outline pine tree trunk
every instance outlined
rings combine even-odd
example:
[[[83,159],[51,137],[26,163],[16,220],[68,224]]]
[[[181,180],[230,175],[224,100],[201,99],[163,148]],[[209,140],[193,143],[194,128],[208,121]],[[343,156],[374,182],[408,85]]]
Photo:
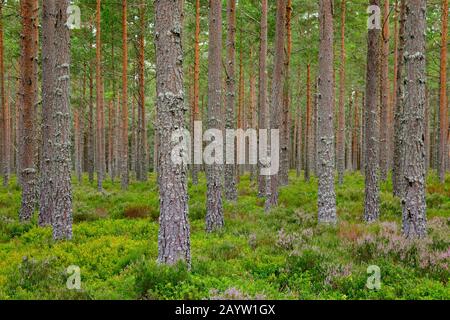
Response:
[[[3,185],[6,187],[9,181],[10,167],[10,157],[11,153],[10,148],[11,144],[10,127],[10,122],[9,107],[6,95],[5,84],[4,52],[3,31],[3,3],[0,3],[0,87],[2,120],[2,158],[1,156],[2,162],[1,162],[3,169],[2,171],[3,175]]]
[[[80,111],[75,109],[73,112],[74,114],[74,148],[75,168],[75,172],[78,182],[81,183],[82,181],[82,177],[81,166],[82,158],[80,158],[81,152],[80,147],[81,149],[81,140],[80,119]]]
[[[368,222],[373,222],[378,220],[380,211],[379,184],[379,154],[380,148],[378,143],[380,130],[378,117],[379,109],[377,101],[378,95],[377,89],[379,76],[379,66],[380,30],[375,28],[369,29],[368,34],[367,68],[366,93],[365,122],[365,200],[364,219]],[[379,6],[379,0],[370,0],[370,5],[374,5]]]
[[[290,123],[289,119],[290,111],[290,63],[292,47],[291,17],[292,15],[292,0],[286,0],[286,51],[284,63],[284,74],[283,103],[281,127],[281,143],[280,164],[279,185],[286,186],[289,182],[289,161],[290,129]]]
[[[208,113],[207,115],[208,129],[214,129],[222,131],[223,126],[221,113],[222,71],[222,57],[221,53],[222,45],[222,21],[221,12],[222,10],[220,1],[210,1],[209,20],[209,43],[208,66]],[[206,169],[207,185],[207,202],[206,225],[206,231],[211,232],[220,229],[224,226],[224,218],[222,200],[222,183],[223,165],[215,163],[205,165]]]
[[[279,0],[277,3],[276,26],[275,35],[275,51],[273,72],[272,81],[272,98],[270,112],[270,129],[273,130],[280,130],[280,139],[280,143],[283,139],[283,135],[280,129],[280,115],[283,110],[283,95],[284,75],[283,73],[285,57],[284,52],[286,10],[286,0]],[[270,181],[270,190],[269,187],[265,206],[266,211],[278,205],[278,196],[279,176],[278,172],[271,172]],[[271,150],[271,153],[277,152],[281,152],[281,150]]]
[[[344,107],[345,91],[345,76],[346,78],[345,69],[346,56],[345,47],[345,38],[346,0],[341,0],[341,58],[339,74],[339,104],[338,117],[337,140],[337,162],[338,180],[340,185],[342,185],[344,180],[345,156],[345,111]]]
[[[319,69],[318,92],[318,119],[317,123],[318,153],[318,171],[319,179],[318,202],[318,218],[319,222],[330,223],[336,223],[336,197],[334,187],[334,166],[335,162],[334,151],[334,132],[333,128],[334,120],[334,92],[333,88],[334,84],[333,77],[333,31],[332,0],[319,0],[319,7],[320,40],[319,51]]]
[[[310,178],[313,159],[312,142],[314,138],[312,130],[312,111],[311,106],[312,108],[311,101],[311,84],[310,64],[307,65],[307,73],[306,96],[306,122],[305,145],[305,158],[306,156],[304,176],[306,182],[310,182]]]
[[[346,118],[347,119],[346,128],[347,128],[346,132],[345,151],[346,149],[345,164],[345,170],[350,171],[352,167],[352,132],[353,134],[352,128],[352,124],[351,122],[353,109],[354,107],[353,95],[354,94],[350,93],[348,106],[348,110]]]
[[[249,113],[250,119],[248,128],[255,130],[257,129],[256,100],[256,81],[254,71],[253,57],[252,53],[253,51],[251,47],[250,52],[251,52],[250,57],[250,86],[249,94],[250,96],[250,102],[249,104],[250,108]],[[257,174],[257,169],[255,165],[250,163],[250,180],[252,181],[256,180]],[[248,146],[248,154],[250,154],[250,150]]]
[[[359,110],[358,91],[355,92],[354,103],[354,114],[353,112],[354,120],[353,126],[352,143],[351,141],[352,147],[352,170],[356,172],[359,168],[359,162],[360,158],[359,157],[360,153],[359,148],[359,137],[360,133],[359,114]]]
[[[403,70],[404,62],[403,55],[405,43],[405,12],[406,0],[401,0],[400,5],[400,17],[399,32],[398,49],[397,54],[398,58],[396,80],[396,101],[394,119],[394,159],[392,179],[393,189],[393,194],[398,197],[402,196],[404,189],[402,185],[403,181],[402,168],[403,146],[403,140],[402,142],[403,135],[402,131],[403,127],[403,95]]]
[[[445,182],[446,169],[448,158],[448,144],[447,140],[449,131],[448,118],[447,84],[447,54],[448,22],[448,0],[443,0],[442,5],[442,27],[441,48],[440,71],[440,92],[439,96],[440,114],[440,131],[439,161],[439,176],[441,183]]]
[[[123,47],[122,62],[122,91],[121,126],[121,141],[120,164],[121,186],[122,190],[127,190],[129,182],[128,151],[128,48],[127,17],[127,0],[122,0],[122,43]]]
[[[43,46],[42,51],[43,81],[43,124],[42,128],[43,142],[41,169],[42,173],[39,224],[44,225],[51,223],[53,227],[53,239],[59,240],[72,238],[72,198],[71,175],[71,148],[70,125],[70,98],[69,94],[70,72],[70,36],[68,26],[66,25],[69,0],[43,0]]]
[[[267,13],[268,7],[267,0],[262,0],[261,3],[260,41],[259,64],[259,78],[258,107],[258,128],[261,130],[269,128],[269,125],[267,91],[268,84],[267,83],[267,34],[268,30]],[[264,197],[267,193],[267,185],[269,180],[269,176],[263,176],[260,171],[263,167],[261,160],[267,156],[263,155],[258,151],[259,156],[258,167],[258,197]]]
[[[236,20],[236,0],[227,0],[227,20],[228,28],[226,44],[226,66],[225,64],[226,72],[226,121],[225,126],[226,130],[236,130],[235,113],[235,96],[236,91],[235,86],[235,42]],[[230,201],[237,201],[236,165],[234,162],[231,164],[227,162],[224,169],[224,183],[225,198]],[[226,154],[225,159],[235,159],[234,149],[232,154]]]
[[[102,45],[101,38],[101,0],[97,0],[96,25],[96,103],[96,116],[97,127],[96,144],[97,148],[96,153],[97,185],[98,191],[103,192],[103,182],[105,170],[104,171],[105,163],[104,126],[104,106],[102,70],[102,56],[101,49]]]
[[[405,108],[404,113],[405,125],[403,166],[405,192],[402,200],[403,208],[402,220],[403,224],[402,232],[406,238],[421,238],[427,235],[426,224],[425,175],[425,160],[424,137],[425,133],[424,122],[426,77],[426,59],[425,55],[426,45],[426,0],[409,0],[406,5],[405,44],[405,52],[404,56],[405,66]]]
[[[142,0],[139,7],[139,18],[140,30],[138,40],[139,50],[138,57],[139,55],[138,70],[139,94],[138,106],[139,110],[138,115],[138,155],[138,169],[137,179],[140,181],[147,181],[148,176],[147,159],[146,123],[145,102],[145,44],[144,39],[146,30],[145,23],[145,4]]]
[[[94,126],[94,106],[93,89],[94,91],[93,84],[93,75],[92,68],[89,68],[89,103],[88,126],[88,170],[89,182],[92,184],[94,180],[95,162],[95,147]]]
[[[21,101],[20,130],[20,170],[22,190],[22,201],[19,216],[21,222],[30,221],[36,205],[37,197],[37,187],[38,181],[35,155],[37,150],[36,139],[36,110],[38,77],[37,73],[38,41],[38,0],[20,0],[20,12],[22,20],[21,51],[20,71],[21,75]]]
[[[181,32],[181,21],[182,13],[180,4],[181,0],[171,2],[160,0],[155,0],[155,26],[157,90],[157,122],[159,129],[160,146],[159,151],[160,166],[159,170],[160,210],[160,226],[158,244],[159,251],[158,258],[159,263],[173,265],[181,260],[190,265],[190,231],[188,217],[187,176],[185,164],[175,164],[171,158],[171,153],[176,144],[172,140],[172,133],[176,130],[184,127],[184,118],[185,114],[183,80]]]
[[[196,17],[195,19],[196,23],[195,32],[194,65],[194,80],[193,115],[193,119],[194,123],[201,120],[199,105],[199,100],[200,82],[199,84],[200,76],[200,0],[196,0]],[[199,165],[194,163],[192,167],[192,183],[196,186],[198,183],[198,173],[200,170]]]
[[[384,0],[384,8],[383,29],[381,43],[381,62],[380,87],[381,105],[380,127],[384,129],[380,131],[380,143],[379,145],[380,149],[379,153],[380,159],[380,178],[383,182],[387,179],[387,175],[389,162],[388,162],[390,151],[389,143],[390,143],[389,131],[390,123],[390,101],[389,90],[390,86],[389,81],[389,38],[390,40],[389,31],[389,0]]]

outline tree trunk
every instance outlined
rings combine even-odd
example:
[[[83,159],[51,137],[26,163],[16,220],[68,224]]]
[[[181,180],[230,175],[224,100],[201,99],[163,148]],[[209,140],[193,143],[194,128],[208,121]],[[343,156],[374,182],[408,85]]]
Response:
[[[359,143],[360,137],[359,139],[360,131],[359,114],[359,110],[358,91],[355,92],[354,103],[354,115],[353,113],[354,119],[352,139],[351,145],[352,143],[352,167],[353,171],[357,171],[359,168],[360,156]]]
[[[405,10],[406,0],[401,0],[400,5],[400,18],[399,31],[398,50],[397,54],[398,58],[396,80],[396,101],[394,119],[394,159],[392,179],[393,189],[394,196],[401,197],[404,190],[403,184],[402,168],[403,146],[403,140],[402,142],[403,134],[402,132],[403,128],[403,105],[404,101],[403,92],[403,67],[404,63],[403,55],[405,43]]]
[[[188,219],[188,205],[186,164],[175,164],[171,158],[172,150],[176,145],[172,139],[172,133],[179,129],[184,127],[185,105],[184,97],[182,57],[183,57],[181,37],[181,20],[182,14],[180,4],[181,0],[169,2],[161,0],[156,0],[155,5],[156,61],[157,87],[157,122],[159,129],[160,146],[159,150],[159,164],[160,216],[159,222],[160,226],[158,242],[159,253],[158,258],[159,263],[173,265],[181,260],[190,265],[190,229]]]
[[[319,57],[318,103],[318,119],[317,123],[318,151],[318,170],[319,180],[318,203],[318,218],[319,222],[330,223],[336,223],[336,197],[334,187],[334,129],[333,131],[334,118],[333,61],[333,31],[332,0],[319,0],[319,14],[320,34]]]
[[[68,26],[66,25],[69,0],[43,0],[43,46],[42,51],[43,81],[43,124],[42,128],[43,142],[41,168],[42,176],[39,224],[44,225],[51,223],[53,227],[53,239],[59,240],[72,238],[72,199],[71,176],[71,148],[70,125],[70,98],[69,94],[70,72],[70,36]]]
[[[447,53],[448,21],[448,0],[443,0],[442,5],[442,27],[441,48],[440,71],[440,105],[440,131],[439,161],[439,176],[441,183],[445,182],[446,167],[448,159],[448,145],[447,140],[449,131],[448,118],[447,84]]]
[[[2,150],[3,154],[1,158],[2,158],[3,174],[3,185],[6,187],[9,181],[10,167],[11,144],[10,127],[10,116],[9,107],[6,95],[5,84],[4,52],[3,31],[3,3],[0,3],[0,84],[1,106],[3,123],[2,124]]]
[[[405,191],[402,199],[403,209],[402,219],[403,225],[402,231],[406,238],[421,238],[427,235],[426,224],[425,175],[425,155],[424,140],[425,130],[424,123],[426,79],[426,59],[425,55],[426,41],[426,0],[409,0],[406,5],[405,42],[405,52],[404,56],[405,68],[405,76],[404,80],[405,86],[404,133],[404,143],[403,172]]]
[[[283,88],[284,82],[283,65],[285,60],[284,53],[285,28],[286,12],[286,0],[279,0],[277,3],[276,28],[275,33],[275,51],[273,72],[272,81],[272,97],[270,115],[270,130],[280,130],[280,115],[283,110]],[[278,196],[279,176],[278,172],[271,172],[270,181],[270,188],[268,191],[265,208],[267,211],[278,205]],[[277,152],[281,152],[281,150],[271,150],[271,153]],[[280,140],[284,139],[283,138],[282,132],[280,132]]]
[[[377,88],[379,76],[378,72],[380,62],[379,55],[380,29],[373,28],[368,30],[367,72],[366,89],[365,128],[365,200],[364,219],[368,222],[373,222],[378,220],[380,211],[379,184],[379,152],[380,150],[378,141],[379,139],[379,122],[378,118],[379,110],[377,100]],[[374,5],[379,6],[379,0],[370,0],[370,5]]]
[[[313,160],[312,141],[314,138],[311,125],[312,123],[311,87],[310,63],[307,66],[307,73],[306,96],[306,122],[305,145],[305,166],[304,177],[306,182],[310,181],[310,173],[312,165]]]
[[[235,13],[236,9],[236,4],[235,0],[227,0],[227,20],[228,28],[226,44],[227,49],[226,64],[225,66],[226,70],[226,121],[225,126],[226,130],[236,130],[235,113],[235,41],[236,21],[236,17]],[[224,176],[225,186],[224,184],[225,198],[230,201],[237,201],[236,172],[236,164],[225,164]],[[234,149],[233,154],[229,155],[227,154],[225,158],[235,158]]]
[[[389,0],[384,0],[384,9],[383,28],[381,44],[381,63],[380,86],[381,106],[380,127],[384,129],[380,131],[379,157],[380,155],[380,177],[383,182],[387,179],[387,175],[389,162],[388,162],[390,151],[390,139],[389,134],[390,120],[389,113],[390,115],[389,78],[389,42],[390,38],[389,31]]]
[[[341,58],[339,76],[339,104],[338,117],[337,140],[337,162],[338,180],[340,185],[342,185],[344,178],[345,156],[345,110],[344,106],[345,92],[345,76],[346,78],[345,69],[346,56],[345,47],[345,34],[346,4],[346,0],[341,0]]]
[[[93,84],[93,75],[92,68],[89,68],[89,103],[88,126],[88,170],[89,182],[92,184],[94,180],[95,160],[95,147],[94,126],[94,106],[93,89],[94,91]]]
[[[121,128],[121,147],[120,158],[121,186],[122,190],[127,190],[129,182],[128,153],[128,44],[127,21],[127,0],[122,0],[122,43],[123,47],[122,62],[122,89]]]
[[[209,43],[208,66],[208,113],[207,117],[208,121],[208,129],[214,129],[222,132],[221,100],[222,58],[221,52],[222,46],[222,32],[221,1],[210,0],[209,23]],[[207,190],[207,202],[206,225],[206,231],[211,232],[220,229],[224,226],[224,218],[222,200],[222,177],[223,165],[218,163],[206,164]]]
[[[292,47],[291,17],[292,15],[292,0],[286,0],[286,53],[284,59],[284,74],[283,103],[281,127],[281,143],[280,164],[279,185],[286,186],[289,182],[289,151],[290,137],[290,123],[289,119],[290,111],[290,63]]]
[[[144,39],[146,30],[145,21],[145,4],[142,0],[139,6],[139,18],[140,30],[138,40],[139,51],[138,54],[138,76],[139,88],[138,111],[138,161],[137,159],[138,166],[137,179],[140,181],[147,181],[148,175],[146,137],[146,123],[145,100],[145,41]]]
[[[267,61],[267,34],[268,30],[267,13],[268,8],[267,0],[261,0],[262,9],[261,7],[260,38],[259,67],[259,81],[258,104],[258,128],[261,130],[270,128],[268,113],[269,115],[267,96],[267,67],[266,69]],[[262,197],[266,196],[267,192],[266,186],[268,185],[269,177],[261,175],[260,171],[263,166],[261,160],[267,157],[267,155],[263,155],[259,152],[258,171],[258,196]]]
[[[37,150],[36,141],[36,112],[37,94],[38,76],[37,72],[38,42],[38,0],[20,0],[20,12],[22,20],[21,49],[21,61],[20,65],[21,81],[21,111],[20,120],[21,124],[20,145],[20,167],[22,191],[22,202],[19,217],[22,222],[30,221],[36,205],[37,195],[37,172],[35,156]]]
[[[194,83],[193,112],[193,119],[194,123],[201,120],[199,105],[199,97],[200,85],[199,81],[200,79],[200,0],[196,0],[196,19],[194,53]],[[196,186],[198,183],[198,173],[200,169],[198,164],[194,163],[192,167],[192,183]]]
[[[103,117],[104,117],[104,106],[102,70],[102,63],[101,48],[102,44],[101,39],[101,0],[97,0],[96,25],[96,94],[97,110],[96,114],[97,130],[96,140],[97,152],[96,162],[97,166],[97,183],[98,191],[103,192],[103,182],[105,170],[105,153]]]

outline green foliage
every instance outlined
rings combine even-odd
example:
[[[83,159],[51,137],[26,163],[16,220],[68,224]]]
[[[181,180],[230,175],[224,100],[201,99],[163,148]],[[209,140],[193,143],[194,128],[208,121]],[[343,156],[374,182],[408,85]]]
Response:
[[[450,299],[448,260],[450,220],[446,208],[450,201],[449,193],[434,177],[428,180],[428,197],[440,200],[428,202],[429,220],[429,237],[420,243],[406,243],[401,236],[401,207],[398,199],[392,197],[389,184],[383,184],[381,190],[382,222],[367,226],[361,219],[364,198],[362,194],[363,178],[360,174],[345,175],[345,186],[337,187],[339,221],[337,226],[317,225],[316,183],[314,179],[308,184],[293,174],[290,186],[280,189],[280,206],[269,213],[264,213],[264,203],[258,199],[256,187],[247,176],[242,177],[239,188],[240,196],[238,203],[225,203],[226,228],[222,231],[211,235],[204,232],[205,177],[201,174],[199,186],[189,185],[192,265],[190,271],[182,264],[172,267],[157,265],[158,222],[159,204],[155,177],[151,176],[147,183],[132,182],[128,191],[122,192],[118,183],[105,182],[105,193],[97,193],[95,185],[90,185],[85,178],[82,184],[74,182],[74,239],[69,242],[53,242],[50,228],[37,228],[35,219],[29,224],[19,224],[17,217],[20,195],[19,188],[0,189],[0,299],[261,299]],[[366,286],[368,265],[378,265],[381,270],[381,290],[369,290]],[[81,291],[68,290],[66,269],[71,265],[79,266],[81,271]]]

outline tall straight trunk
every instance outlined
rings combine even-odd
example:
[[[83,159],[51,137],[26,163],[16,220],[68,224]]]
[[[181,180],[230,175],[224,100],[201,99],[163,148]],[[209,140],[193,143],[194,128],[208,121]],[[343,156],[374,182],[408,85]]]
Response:
[[[257,129],[256,103],[256,81],[255,77],[252,50],[251,48],[250,61],[250,67],[249,76],[250,80],[249,99],[250,97],[249,106],[249,123],[247,128],[255,130]],[[257,175],[257,169],[255,165],[249,163],[250,169],[250,181],[254,181]],[[250,150],[248,146],[247,148],[250,155]]]
[[[105,156],[104,133],[104,99],[103,95],[104,91],[103,88],[102,63],[102,54],[101,49],[102,45],[101,38],[101,0],[97,0],[96,15],[96,110],[96,116],[97,127],[96,144],[97,148],[96,152],[97,156],[96,158],[97,172],[97,183],[98,191],[103,191],[103,182],[105,170]]]
[[[336,198],[334,186],[334,166],[335,162],[334,151],[334,132],[333,128],[334,120],[334,114],[333,65],[333,31],[332,0],[319,0],[319,14],[320,34],[319,57],[318,103],[317,135],[318,139],[318,170],[319,180],[318,203],[318,218],[319,222],[332,223],[336,223]]]
[[[21,142],[23,126],[22,117],[23,112],[22,111],[22,93],[21,80],[21,76],[18,76],[16,83],[16,92],[15,115],[15,162],[16,166],[15,171],[17,178],[18,185],[22,186],[21,171],[21,158],[20,154],[21,148]]]
[[[392,179],[393,189],[393,194],[396,196],[401,197],[404,190],[403,184],[402,168],[403,146],[403,132],[402,134],[403,126],[403,83],[403,70],[404,62],[403,55],[405,43],[405,12],[406,0],[400,0],[400,14],[399,35],[397,55],[398,56],[396,80],[396,101],[394,119],[394,158]]]
[[[115,104],[114,99],[111,99],[108,104],[107,106],[108,114],[108,118],[107,139],[108,142],[107,147],[107,171],[110,176],[112,183],[114,183],[114,175],[112,166],[113,166],[113,134],[113,130],[114,124],[113,124],[114,102]]]
[[[1,157],[2,161],[3,184],[6,187],[9,181],[10,167],[10,157],[11,153],[10,148],[11,144],[10,127],[10,122],[9,107],[6,96],[5,83],[4,53],[3,30],[3,3],[0,3],[0,84],[1,106],[2,118],[3,122],[2,125],[2,151],[3,153]]]
[[[245,100],[244,102],[245,94],[245,81],[244,77],[243,56],[243,47],[241,42],[239,58],[239,72],[238,95],[237,119],[237,129],[244,129],[244,108]],[[236,155],[237,163],[236,178],[238,184],[242,173],[243,165],[239,165],[240,162],[246,159],[240,159],[238,153]]]
[[[345,91],[345,79],[346,75],[345,70],[346,57],[345,46],[345,34],[346,12],[346,0],[341,0],[341,37],[340,54],[341,62],[340,60],[339,81],[339,102],[338,117],[337,140],[337,162],[338,180],[340,185],[342,185],[344,179],[345,157],[345,111],[344,107]]]
[[[116,148],[119,137],[117,134],[117,128],[118,124],[116,120],[117,116],[117,102],[116,98],[117,96],[116,87],[116,83],[115,56],[115,42],[114,31],[115,30],[111,29],[111,68],[112,74],[111,79],[112,99],[112,103],[110,111],[110,126],[109,130],[110,144],[109,148],[110,158],[109,162],[110,164],[110,173],[113,184],[117,175],[117,152]]]
[[[136,157],[137,153],[136,128],[136,105],[133,101],[133,99],[131,99],[131,125],[130,130],[131,130],[130,134],[131,134],[130,138],[131,142],[130,147],[130,163],[129,168],[132,172],[136,173]],[[122,148],[121,144],[119,148]],[[120,136],[121,134],[122,130],[121,132],[120,130]]]
[[[404,138],[405,144],[403,162],[403,172],[405,191],[402,201],[403,207],[402,219],[403,225],[402,231],[406,238],[424,238],[427,233],[425,187],[425,160],[424,137],[425,133],[424,122],[426,79],[426,58],[425,54],[426,46],[426,0],[409,0],[406,5],[405,41],[405,52],[404,56],[405,66],[405,106],[404,115],[405,123]]]
[[[399,49],[399,12],[399,0],[395,0],[394,11],[394,42],[393,55],[394,53],[393,62],[393,79],[392,90],[390,94],[391,99],[390,106],[390,118],[389,137],[391,137],[390,142],[390,156],[389,160],[390,164],[390,167],[393,171],[394,165],[395,137],[394,138],[395,129],[395,111],[397,100],[397,93],[396,95],[397,85],[398,62],[399,56],[398,57]]]
[[[430,106],[429,91],[430,90],[426,89],[425,98],[425,107],[424,124],[425,138],[424,142],[425,152],[425,170],[427,176],[428,172],[428,171],[430,167],[430,120],[429,122],[430,114]]]
[[[208,113],[207,115],[208,129],[213,129],[221,131],[223,126],[221,112],[222,72],[222,57],[221,53],[222,45],[222,32],[221,1],[210,0],[209,21],[209,43],[208,66]],[[211,232],[220,229],[224,226],[224,217],[222,199],[222,177],[223,167],[221,163],[206,164],[207,191],[206,231]]]
[[[304,175],[305,181],[309,182],[310,178],[313,159],[312,142],[314,138],[313,134],[312,125],[312,116],[311,93],[311,80],[310,63],[307,66],[307,71],[306,94],[306,118],[305,141],[305,168]]]
[[[182,17],[181,0],[171,2],[162,0],[156,0],[155,5],[156,59],[157,91],[157,122],[160,129],[159,134],[160,143],[159,154],[160,164],[159,169],[160,210],[158,248],[158,262],[173,265],[180,261],[185,261],[189,266],[191,261],[190,250],[190,229],[188,219],[187,175],[185,164],[175,164],[171,157],[172,150],[176,145],[172,138],[172,133],[176,130],[184,127],[185,108],[184,104],[183,75],[182,59],[183,55],[181,37],[181,21]]]
[[[378,220],[380,211],[379,178],[379,152],[380,150],[378,140],[380,131],[378,118],[379,110],[377,101],[378,93],[377,87],[378,85],[380,61],[379,57],[380,39],[380,29],[373,28],[368,30],[367,72],[366,87],[365,127],[365,198],[364,219],[368,222],[373,222]],[[374,5],[379,6],[379,0],[370,0],[370,5]]]
[[[121,186],[122,190],[127,190],[129,182],[128,151],[128,44],[127,21],[127,0],[122,0],[122,52],[122,90],[121,127],[121,135],[120,139],[121,141],[120,164]]]
[[[275,35],[275,51],[273,72],[272,81],[272,98],[270,112],[270,130],[280,130],[280,115],[283,109],[283,95],[284,75],[283,73],[285,57],[284,52],[286,10],[286,0],[279,0],[277,3],[276,26]],[[278,205],[278,196],[279,176],[278,172],[271,172],[270,181],[270,190],[268,193],[265,206],[266,211]],[[271,150],[271,153],[277,152],[281,152],[281,150]],[[282,132],[280,132],[280,140],[282,140]]]
[[[36,205],[37,195],[37,187],[38,181],[35,155],[37,150],[36,141],[36,112],[37,94],[38,76],[37,72],[38,46],[38,0],[20,0],[20,14],[22,19],[21,48],[20,70],[21,76],[21,83],[20,88],[21,92],[20,137],[20,168],[22,191],[22,202],[19,217],[22,222],[30,221]]]
[[[267,72],[266,68],[267,62],[267,34],[268,30],[267,13],[268,7],[267,0],[261,0],[262,7],[261,10],[260,42],[259,63],[259,81],[258,104],[258,127],[260,130],[265,129],[269,129],[270,125],[269,120],[269,113],[267,97]],[[267,194],[267,187],[269,180],[269,176],[264,176],[258,171],[258,194],[261,198]],[[261,160],[268,155],[259,154],[258,169],[260,170],[263,166]]]
[[[346,134],[345,149],[346,153],[345,160],[345,167],[347,171],[350,171],[352,167],[352,132],[353,134],[352,127],[352,114],[354,106],[353,95],[354,94],[350,93],[348,107],[346,126],[347,127]]]
[[[318,143],[319,139],[318,132],[319,105],[319,93],[318,91],[319,79],[316,75],[315,84],[315,90],[313,108],[312,113],[313,111],[312,122],[312,134],[311,134],[313,142],[312,143],[313,147],[312,156],[313,162],[311,170],[313,170],[316,177],[318,177],[318,172],[319,166],[318,159]]]
[[[354,111],[353,115],[354,119],[353,126],[353,131],[351,145],[352,143],[352,170],[356,172],[359,168],[360,155],[359,144],[360,127],[359,118],[359,110],[358,91],[355,92],[354,103]]]
[[[138,56],[139,61],[138,63],[139,95],[138,106],[139,110],[138,115],[138,140],[139,138],[138,147],[138,169],[139,167],[137,178],[140,181],[147,181],[148,175],[147,159],[146,136],[147,135],[146,128],[145,98],[145,43],[144,39],[146,30],[145,21],[145,3],[141,0],[139,8],[139,20],[140,30],[138,40],[139,51]]]
[[[193,101],[193,122],[201,121],[200,110],[199,106],[200,76],[200,0],[196,0],[196,19],[195,17],[196,24],[195,31],[194,54],[194,84],[193,88],[194,92]],[[198,173],[200,169],[198,164],[194,164],[192,167],[192,183],[196,186],[198,183]]]
[[[53,239],[59,240],[72,238],[72,198],[71,175],[71,147],[70,124],[70,98],[69,94],[70,74],[70,36],[67,24],[67,9],[69,5],[69,0],[43,0],[43,46],[42,50],[43,84],[43,124],[42,128],[43,142],[41,168],[42,176],[39,223],[43,225],[51,223],[53,227]]]
[[[226,66],[225,64],[226,72],[226,119],[225,126],[226,130],[232,130],[236,129],[235,114],[235,50],[236,13],[235,15],[236,7],[236,0],[227,0],[227,21],[228,27],[226,45]],[[230,164],[226,163],[224,171],[224,187],[225,198],[230,201],[237,201],[236,172],[236,163]],[[234,158],[234,149],[232,154],[227,156],[226,158]]]
[[[447,54],[448,22],[448,0],[443,0],[442,5],[442,28],[441,47],[440,70],[440,92],[439,96],[440,116],[440,131],[439,161],[439,168],[438,172],[441,183],[445,183],[445,176],[448,157],[448,142],[447,142],[449,130],[448,119],[448,111],[447,88]]]
[[[281,145],[280,164],[279,185],[288,185],[289,175],[289,161],[290,129],[290,123],[289,119],[290,115],[290,63],[292,47],[292,34],[291,27],[292,5],[292,0],[286,0],[286,52],[284,62],[284,76],[285,74],[283,93],[283,103],[281,127]]]
[[[387,179],[387,175],[389,163],[388,159],[390,159],[390,135],[389,137],[390,120],[389,113],[390,115],[389,76],[389,43],[390,39],[389,30],[389,0],[384,0],[384,9],[383,28],[381,44],[381,63],[380,86],[381,106],[380,127],[384,129],[380,131],[380,138],[379,145],[380,149],[379,153],[380,159],[380,179],[384,181]]]
[[[89,68],[89,100],[88,123],[88,172],[89,182],[92,184],[94,180],[95,160],[95,148],[94,127],[94,106],[93,89],[94,91],[93,84],[93,75],[92,68]]]
[[[300,177],[301,170],[303,169],[302,159],[303,151],[303,140],[302,142],[303,136],[303,127],[302,123],[303,119],[302,114],[302,109],[299,100],[297,110],[297,129],[295,133],[297,142],[296,151],[296,167],[297,177]]]
[[[75,168],[75,172],[78,182],[81,183],[82,181],[82,174],[81,170],[82,166],[81,140],[82,138],[80,124],[80,119],[82,116],[79,110],[75,109],[73,113],[74,113],[74,148]]]

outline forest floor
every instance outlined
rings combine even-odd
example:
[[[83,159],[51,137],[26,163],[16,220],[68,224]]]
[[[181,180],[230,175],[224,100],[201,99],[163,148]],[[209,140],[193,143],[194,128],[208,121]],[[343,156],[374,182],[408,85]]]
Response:
[[[239,201],[235,204],[225,203],[226,228],[221,232],[207,235],[204,231],[205,199],[206,188],[204,177],[198,186],[189,185],[190,207],[192,267],[189,273],[183,265],[171,268],[157,266],[158,210],[159,198],[154,176],[146,183],[133,183],[127,192],[121,192],[119,183],[105,182],[105,194],[97,193],[95,184],[89,184],[86,177],[82,184],[74,181],[74,241],[56,243],[52,241],[51,229],[36,227],[36,217],[31,224],[20,224],[17,219],[20,202],[20,191],[14,180],[8,189],[0,187],[0,299],[261,299],[450,299],[450,183],[439,184],[434,174],[428,178],[427,194],[429,238],[418,242],[407,242],[401,236],[401,202],[392,196],[390,182],[382,183],[381,206],[381,222],[368,226],[362,221],[364,194],[364,178],[359,174],[346,175],[344,185],[336,187],[339,224],[335,226],[316,225],[317,180],[308,183],[292,174],[290,186],[280,189],[280,207],[267,214],[263,211],[263,200],[257,198],[256,187],[247,176],[243,177],[239,186]],[[71,265],[79,266],[81,274],[81,290],[67,290],[66,283],[69,276],[66,270]],[[367,289],[368,269],[373,264],[380,268],[381,288],[373,290]]]

